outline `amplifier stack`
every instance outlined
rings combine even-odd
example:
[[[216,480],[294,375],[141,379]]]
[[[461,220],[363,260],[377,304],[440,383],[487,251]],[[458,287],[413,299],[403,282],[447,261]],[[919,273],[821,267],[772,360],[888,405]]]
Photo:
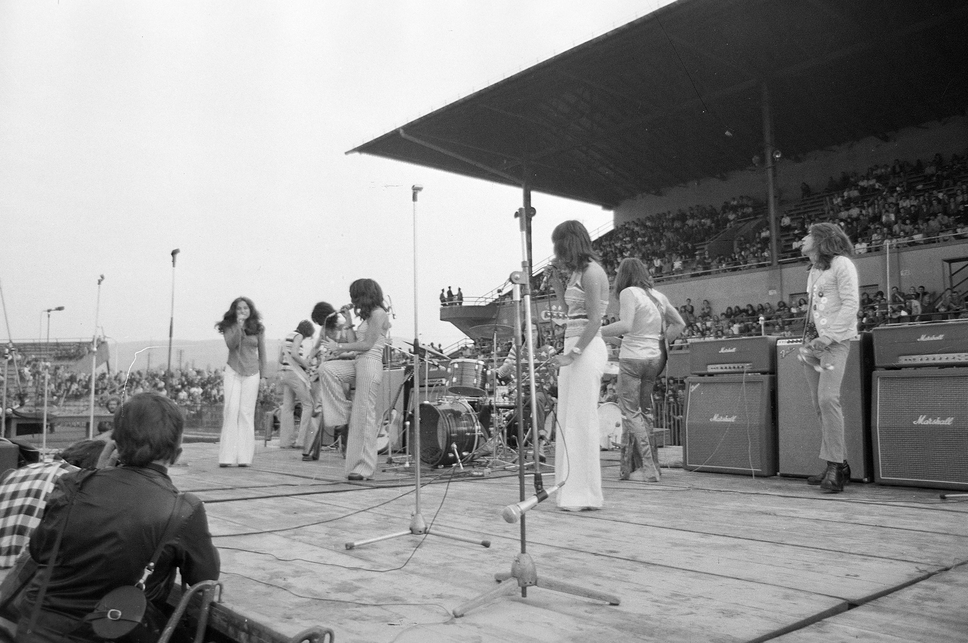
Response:
[[[968,320],[950,322],[885,326],[874,329],[875,370],[872,384],[873,406],[872,431],[875,481],[882,484],[935,487],[968,490],[968,355]]]
[[[770,476],[777,474],[777,434],[775,416],[775,337],[752,337],[732,339],[690,342],[689,349],[690,376],[686,380],[686,406],[683,457],[683,468],[694,471]]]
[[[802,343],[800,339],[783,339],[776,342],[777,370],[777,413],[779,454],[778,471],[780,475],[804,477],[818,473],[825,465],[818,455],[821,442],[820,422],[807,387],[804,365],[798,359],[798,350]],[[862,333],[851,345],[841,389],[841,404],[844,416],[847,459],[851,467],[852,479],[869,482],[873,480],[871,458],[870,417],[870,376],[872,368],[872,339],[870,333]]]

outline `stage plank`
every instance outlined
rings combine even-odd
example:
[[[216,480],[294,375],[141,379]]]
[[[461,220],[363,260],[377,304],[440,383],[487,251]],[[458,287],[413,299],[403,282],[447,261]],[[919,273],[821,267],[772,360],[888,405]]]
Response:
[[[206,500],[213,533],[222,551],[226,604],[288,635],[317,624],[334,628],[340,641],[576,641],[591,638],[613,641],[756,641],[828,622],[859,604],[873,605],[937,577],[932,575],[968,558],[968,530],[965,503],[942,504],[933,490],[855,485],[839,496],[823,496],[799,479],[748,477],[666,470],[661,484],[619,482],[615,452],[602,452],[606,507],[600,512],[567,513],[555,511],[553,498],[527,514],[527,548],[542,578],[553,578],[620,597],[618,607],[534,586],[522,597],[519,588],[455,619],[451,611],[495,587],[494,573],[507,572],[520,549],[520,525],[503,522],[500,510],[520,497],[517,476],[501,470],[484,471],[474,462],[479,477],[452,475],[448,469],[422,473],[421,514],[432,527],[431,536],[406,535],[347,549],[345,543],[408,530],[415,499],[410,472],[381,471],[374,482],[345,482],[339,455],[324,452],[319,462],[301,463],[298,452],[264,448],[251,469],[219,469],[212,464],[215,445],[190,445],[192,463],[176,476],[176,483]],[[491,542],[491,548],[443,537],[438,533]],[[546,486],[553,483],[553,473],[544,473]]]
[[[849,641],[932,643],[942,641],[955,643],[968,641],[968,566],[962,565],[944,572],[890,595],[777,639],[781,643],[803,643],[822,640],[828,643],[837,643]]]

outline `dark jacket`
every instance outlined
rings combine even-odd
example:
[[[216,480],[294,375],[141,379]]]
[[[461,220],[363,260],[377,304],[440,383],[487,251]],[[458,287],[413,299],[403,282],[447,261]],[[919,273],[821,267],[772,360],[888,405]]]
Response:
[[[50,497],[41,523],[35,531],[29,545],[30,555],[41,565],[48,564],[59,528],[66,519],[66,526],[43,602],[43,611],[81,618],[93,610],[98,601],[110,591],[123,585],[134,585],[140,578],[165,531],[178,495],[164,467],[152,464],[145,467],[121,467],[68,474],[61,477]],[[190,585],[203,580],[215,580],[219,577],[220,561],[210,535],[204,505],[194,495],[186,494],[180,515],[184,521],[171,540],[165,545],[154,572],[146,582],[146,594],[149,600],[160,604],[165,601],[173,583],[176,569],[180,570],[183,581]],[[21,615],[30,615],[45,573],[38,573],[28,587],[19,606]]]

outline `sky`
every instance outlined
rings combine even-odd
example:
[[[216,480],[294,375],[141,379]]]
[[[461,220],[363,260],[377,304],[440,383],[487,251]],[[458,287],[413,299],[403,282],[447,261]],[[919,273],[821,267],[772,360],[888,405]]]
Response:
[[[395,128],[648,13],[666,2],[622,0],[440,0],[273,2],[206,1],[0,0],[0,272],[5,318],[2,336],[21,340],[90,338],[96,329],[113,341],[167,340],[172,321],[175,341],[218,339],[214,326],[237,295],[251,298],[262,315],[269,338],[282,338],[323,299],[337,306],[348,303],[348,283],[363,276],[378,280],[393,306],[393,336],[450,345],[465,336],[439,317],[439,289],[461,287],[466,301],[490,292],[522,265],[521,236],[513,213],[522,204],[521,190],[386,159],[346,152]],[[612,213],[595,206],[534,193],[533,252],[535,263],[551,255],[550,231],[561,221],[578,218],[592,231],[611,222]],[[424,186],[414,206],[411,186]]]

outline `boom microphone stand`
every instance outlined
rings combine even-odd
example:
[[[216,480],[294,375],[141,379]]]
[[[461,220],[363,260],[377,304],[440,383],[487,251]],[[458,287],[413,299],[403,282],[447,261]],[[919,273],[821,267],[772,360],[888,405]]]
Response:
[[[533,586],[605,602],[611,605],[617,605],[621,602],[618,597],[543,576],[539,578],[535,563],[527,551],[525,512],[565,485],[564,481],[547,490],[543,488],[540,470],[540,441],[536,427],[533,437],[533,455],[535,495],[526,499],[523,443],[524,437],[524,417],[522,413],[522,396],[519,390],[518,399],[518,441],[521,465],[518,469],[520,502],[506,507],[502,515],[507,522],[520,521],[520,552],[513,560],[510,573],[497,573],[494,578],[500,585],[456,608],[452,612],[455,617],[461,617],[468,611],[501,596],[508,595],[520,588],[522,598],[527,598],[527,588]],[[530,331],[532,323],[530,290],[531,272],[529,246],[531,209],[526,196],[525,208],[518,211],[522,245],[522,270],[511,274],[516,303],[520,304],[520,291],[524,293],[523,305],[515,305],[515,345],[519,347],[522,332],[521,308],[524,308],[527,349],[527,360],[532,424],[538,418],[534,369],[534,340]],[[517,364],[519,383],[522,369],[519,348]],[[514,578],[516,583],[503,582]]]
[[[419,185],[412,185],[414,245],[414,326],[413,359],[414,379],[416,395],[413,411],[413,447],[415,482],[415,507],[408,530],[406,530],[360,541],[346,543],[345,547],[349,550],[359,546],[407,535],[428,535],[432,534],[461,541],[478,544],[484,547],[490,547],[490,541],[443,533],[432,531],[423,518],[420,505],[421,493],[420,475],[421,469],[419,380],[420,366],[420,353],[418,323],[419,304],[417,282],[417,208],[418,194],[423,188]]]

